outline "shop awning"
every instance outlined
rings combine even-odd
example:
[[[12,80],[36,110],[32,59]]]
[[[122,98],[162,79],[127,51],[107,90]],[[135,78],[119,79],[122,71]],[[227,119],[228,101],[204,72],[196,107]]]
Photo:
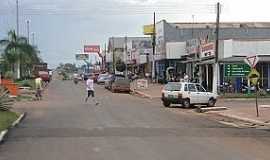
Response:
[[[225,58],[221,60],[218,61],[221,63],[244,63],[244,59],[247,57],[244,56],[235,56],[231,57]],[[270,62],[270,55],[258,55],[259,59],[259,62]]]
[[[225,58],[221,60],[218,61],[221,63],[243,63],[244,62],[244,58],[245,58],[247,57],[238,56],[235,56],[231,57]]]

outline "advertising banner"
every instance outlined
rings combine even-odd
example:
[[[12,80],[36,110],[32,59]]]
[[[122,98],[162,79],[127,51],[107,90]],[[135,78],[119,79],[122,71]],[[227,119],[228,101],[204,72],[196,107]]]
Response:
[[[84,48],[84,52],[87,53],[100,53],[100,46],[98,45],[85,45]]]

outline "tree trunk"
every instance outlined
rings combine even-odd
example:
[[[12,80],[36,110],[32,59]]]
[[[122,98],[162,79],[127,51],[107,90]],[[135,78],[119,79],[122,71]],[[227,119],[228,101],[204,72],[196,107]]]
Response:
[[[17,79],[20,79],[21,77],[21,73],[20,70],[21,72],[20,64],[20,60],[18,60],[17,65]]]

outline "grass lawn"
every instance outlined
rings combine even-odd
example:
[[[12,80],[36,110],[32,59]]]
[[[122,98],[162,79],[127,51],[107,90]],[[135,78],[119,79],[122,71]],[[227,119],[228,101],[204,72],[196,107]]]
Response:
[[[3,112],[5,111],[0,111],[0,131],[2,131],[9,127],[18,117],[18,115],[17,114],[13,112],[7,111]]]

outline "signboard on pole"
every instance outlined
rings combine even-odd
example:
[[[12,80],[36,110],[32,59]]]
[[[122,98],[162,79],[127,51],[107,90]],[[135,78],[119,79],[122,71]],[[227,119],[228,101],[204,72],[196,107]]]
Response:
[[[84,48],[84,52],[87,53],[100,53],[100,46],[98,45],[85,45]]]
[[[249,75],[247,74],[249,74],[251,70],[249,66],[250,65],[244,64],[225,64],[224,67],[224,76],[227,77],[245,77]]]
[[[80,61],[81,60],[88,60],[89,58],[89,54],[81,53],[77,53],[75,56],[76,60]]]
[[[215,55],[215,44],[211,42],[211,43],[204,44],[200,46],[200,57],[203,58],[207,58],[214,57]]]
[[[258,80],[260,76],[259,72],[254,68],[253,68],[248,75],[248,77],[251,81],[253,85],[257,85]]]
[[[256,64],[260,61],[259,60],[258,56],[249,56],[251,57],[246,57],[244,60],[244,62],[248,64],[251,68],[255,68]]]

